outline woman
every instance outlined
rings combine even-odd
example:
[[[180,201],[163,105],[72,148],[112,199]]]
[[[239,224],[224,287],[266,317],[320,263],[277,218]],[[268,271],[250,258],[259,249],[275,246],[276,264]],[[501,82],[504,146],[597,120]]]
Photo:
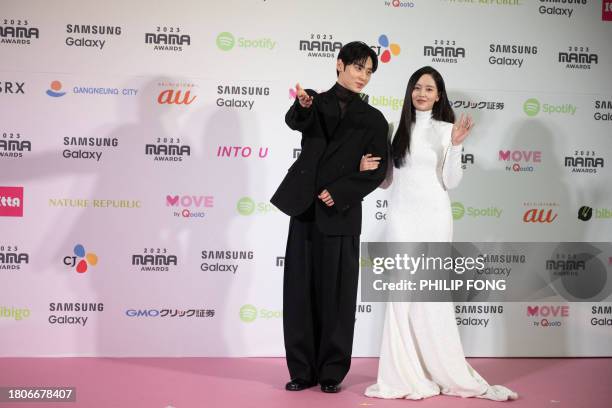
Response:
[[[385,184],[392,186],[387,217],[387,242],[452,242],[452,213],[447,189],[457,186],[462,177],[461,160],[462,143],[473,127],[472,118],[463,116],[453,125],[455,117],[449,102],[441,75],[431,67],[423,67],[413,74],[408,83],[399,126],[392,143],[392,161]],[[369,397],[420,399],[440,394],[505,401],[518,398],[517,394],[503,386],[490,386],[465,360],[452,304],[447,302],[393,302],[387,304],[378,373],[377,383],[367,388],[364,394]],[[360,170],[372,170],[378,166],[378,158],[367,155],[362,160]]]

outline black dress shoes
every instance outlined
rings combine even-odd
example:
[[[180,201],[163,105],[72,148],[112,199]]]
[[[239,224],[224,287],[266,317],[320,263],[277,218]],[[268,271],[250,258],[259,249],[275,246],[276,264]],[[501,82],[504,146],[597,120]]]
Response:
[[[315,383],[300,379],[293,379],[285,385],[285,389],[288,391],[301,391],[308,388],[312,387],[317,384]]]
[[[323,380],[325,381],[321,381],[321,391],[325,393],[337,393],[341,391],[341,387],[340,383],[334,380]]]

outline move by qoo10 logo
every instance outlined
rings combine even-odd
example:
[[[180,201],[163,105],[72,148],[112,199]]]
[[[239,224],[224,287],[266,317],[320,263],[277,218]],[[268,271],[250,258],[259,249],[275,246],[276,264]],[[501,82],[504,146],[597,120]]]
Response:
[[[498,161],[509,163],[505,167],[505,171],[518,172],[533,172],[542,161],[542,152],[538,150],[537,151],[527,150],[499,150]]]
[[[545,328],[561,327],[563,324],[563,319],[569,317],[570,313],[570,305],[527,305],[527,317],[534,318],[538,318],[532,321],[534,327]]]
[[[198,219],[204,218],[206,214],[202,209],[214,207],[214,196],[194,195],[166,195],[166,206],[172,208],[173,217]]]

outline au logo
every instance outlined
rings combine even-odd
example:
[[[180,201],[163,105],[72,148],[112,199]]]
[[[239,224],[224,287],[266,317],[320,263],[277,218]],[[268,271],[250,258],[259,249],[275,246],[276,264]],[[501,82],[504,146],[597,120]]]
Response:
[[[183,94],[181,90],[168,89],[161,92],[158,97],[156,101],[160,104],[179,105],[189,105],[198,97],[194,95],[192,98],[189,89]]]

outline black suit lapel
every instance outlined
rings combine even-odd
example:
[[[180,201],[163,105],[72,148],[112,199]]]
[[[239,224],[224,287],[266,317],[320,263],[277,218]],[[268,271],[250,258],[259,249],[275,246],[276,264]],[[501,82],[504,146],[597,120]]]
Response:
[[[318,109],[322,119],[327,139],[330,140],[333,136],[340,121],[340,112],[337,99],[331,90],[319,95]]]
[[[339,126],[335,130],[334,136],[328,145],[322,160],[323,161],[330,157],[338,148],[348,141],[351,136],[350,128],[358,128],[362,123],[363,114],[367,106],[360,98],[355,98],[347,107],[344,118],[340,122]]]

